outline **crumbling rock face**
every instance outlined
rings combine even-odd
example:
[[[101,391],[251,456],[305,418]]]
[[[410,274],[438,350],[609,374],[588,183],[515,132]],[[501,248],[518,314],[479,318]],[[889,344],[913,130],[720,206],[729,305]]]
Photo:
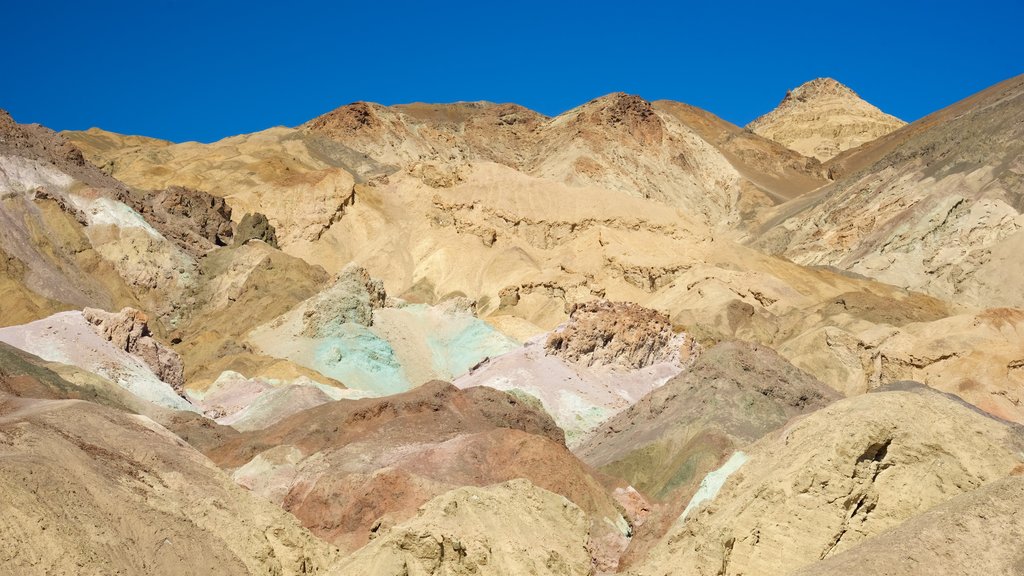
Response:
[[[83,316],[91,324],[98,333],[117,347],[139,358],[163,381],[169,384],[180,394],[184,383],[184,365],[178,353],[153,338],[148,325],[148,318],[146,314],[136,309],[126,307],[116,314],[97,309],[87,308],[83,310]]]
[[[303,316],[303,335],[311,337],[322,337],[335,334],[340,325],[349,322],[369,327],[373,325],[373,310],[384,308],[387,297],[382,280],[372,279],[364,268],[350,264],[340,272],[334,284],[307,303]]]
[[[613,127],[621,127],[641,144],[650,145],[660,142],[663,136],[663,127],[651,104],[638,96],[621,93],[615,93],[591,102],[599,104],[585,114],[581,114],[578,121]]]
[[[197,256],[208,252],[218,246],[227,246],[232,237],[231,208],[224,199],[212,195],[204,191],[177,186],[171,186],[164,190],[148,193],[131,192],[128,196],[129,204],[163,235],[191,254]]]
[[[243,217],[234,233],[234,245],[240,245],[254,239],[260,240],[276,248],[279,248],[275,227],[270,223],[265,215],[257,212],[258,213],[246,213]]]
[[[611,365],[634,369],[639,369],[657,362],[672,360],[680,354],[679,347],[671,345],[674,336],[668,316],[633,303],[623,302],[594,301],[574,307],[568,323],[548,337],[545,347],[548,353],[585,366]]]

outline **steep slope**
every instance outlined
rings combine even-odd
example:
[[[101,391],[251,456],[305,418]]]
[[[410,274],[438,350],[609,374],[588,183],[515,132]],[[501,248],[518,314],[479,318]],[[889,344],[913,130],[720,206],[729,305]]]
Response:
[[[906,127],[842,160],[843,170],[855,170],[814,197],[779,207],[771,227],[755,244],[802,264],[835,266],[905,288],[923,291],[945,299],[979,307],[1024,306],[1024,297],[1018,289],[1024,269],[1016,256],[1024,244],[1024,178],[1024,143],[1024,76],[1015,77]]]
[[[172,324],[179,317],[186,295],[195,283],[195,258],[147,222],[138,212],[153,200],[135,193],[87,162],[76,148],[60,136],[40,126],[21,126],[0,110],[0,255],[4,260],[2,284],[11,287],[14,298],[1,301],[3,324],[35,319],[55,310],[92,306],[106,309],[131,305],[147,309],[164,324]],[[163,223],[181,228],[182,217],[162,218]]]
[[[597,428],[575,452],[582,460],[608,474],[625,480],[652,502],[652,510],[641,526],[635,526],[629,559],[640,558],[671,526],[693,497],[706,474],[719,467],[733,454],[794,417],[814,411],[839,398],[838,394],[809,375],[798,370],[769,348],[740,342],[727,342],[708,349],[688,369]]]
[[[0,520],[0,560],[5,572],[21,574],[139,573],[156,574],[321,574],[337,557],[337,552],[305,531],[288,514],[234,484],[221,470],[165,429],[147,419],[82,401],[19,399],[0,393],[0,489],[5,511]]]
[[[892,529],[867,540],[851,549],[796,572],[795,576],[822,576],[836,574],[855,576],[865,575],[908,576],[925,573],[959,574],[964,576],[1011,575],[1020,574],[1024,563],[1024,515],[1019,514],[1024,501],[1024,477],[1017,475],[990,484],[957,497]]]
[[[1021,428],[986,415],[954,397],[936,392],[915,383],[901,383],[880,392],[845,399],[802,418],[765,437],[753,445],[712,483],[709,477],[707,493],[686,510],[668,536],[652,552],[637,574],[785,574],[842,552],[952,498],[1020,472],[1024,439]]]
[[[817,159],[805,156],[774,141],[734,125],[706,111],[683,103],[666,100],[660,100],[652,103],[655,110],[670,115],[696,133],[720,152],[744,179],[740,186],[759,190],[776,203],[794,198],[828,183],[827,172]],[[745,194],[753,196],[748,190]]]
[[[0,341],[50,361],[73,365],[86,371],[110,379],[139,398],[167,408],[179,410],[195,410],[178,392],[182,384],[182,369],[180,360],[175,353],[148,336],[141,336],[143,330],[148,328],[144,320],[136,324],[129,318],[127,326],[121,323],[122,336],[119,342],[93,322],[101,312],[87,309],[87,313],[77,312],[63,312],[28,324],[0,329]],[[136,340],[141,337],[150,340],[144,348],[132,342],[129,347],[129,339]],[[128,336],[133,327],[137,333]]]
[[[906,123],[882,111],[863,100],[851,89],[830,78],[817,78],[789,91],[776,109],[752,121],[747,128],[755,133],[780,143],[802,154],[826,161],[844,151],[872,141],[901,127]]]
[[[381,527],[369,544],[352,555],[336,573],[357,576],[372,574],[380,576],[465,574],[482,573],[505,576],[522,574],[587,576],[593,573],[588,548],[588,527],[585,514],[565,498],[536,487],[525,480],[512,481],[484,488],[469,487],[456,489],[434,498],[419,509],[415,517],[393,527]]]

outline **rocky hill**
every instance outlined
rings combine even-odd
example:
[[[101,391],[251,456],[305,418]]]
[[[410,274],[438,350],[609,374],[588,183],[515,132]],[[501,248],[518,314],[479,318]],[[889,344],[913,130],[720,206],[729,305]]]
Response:
[[[817,78],[787,92],[785,97],[775,109],[749,123],[746,128],[757,134],[786,146],[800,153],[824,162],[843,152],[879,138],[904,126],[905,122],[885,113],[862,99],[851,89],[830,78]]]
[[[818,79],[790,92],[779,108],[744,129],[683,103],[613,92],[550,118],[514,104],[348,104],[294,127],[278,127],[208,143],[178,143],[95,130],[59,134],[0,115],[0,517],[0,572],[18,573],[379,574],[732,574],[915,573],[915,561],[932,572],[1013,573],[1023,556],[1013,507],[1024,462],[1024,304],[1020,290],[1022,77],[1018,76],[905,127],[832,80]]]

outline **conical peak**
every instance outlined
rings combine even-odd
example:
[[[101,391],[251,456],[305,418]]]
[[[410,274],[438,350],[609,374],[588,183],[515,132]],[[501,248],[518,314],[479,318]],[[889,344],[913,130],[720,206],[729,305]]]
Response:
[[[782,102],[785,103],[793,100],[804,102],[818,98],[827,97],[843,96],[855,99],[861,99],[853,90],[832,78],[825,77],[815,79],[807,82],[787,92],[786,96]]]

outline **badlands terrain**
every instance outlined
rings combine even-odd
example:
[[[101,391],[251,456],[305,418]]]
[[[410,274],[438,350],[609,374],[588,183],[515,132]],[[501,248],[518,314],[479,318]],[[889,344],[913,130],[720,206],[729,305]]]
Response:
[[[276,127],[211,143],[178,143],[100,130],[60,133],[0,116],[0,574],[665,575],[1024,574],[1024,179],[1024,81],[1021,75],[907,125],[832,79],[810,80],[744,129],[684,103],[611,93],[552,118],[513,104],[348,104],[296,127]]]

